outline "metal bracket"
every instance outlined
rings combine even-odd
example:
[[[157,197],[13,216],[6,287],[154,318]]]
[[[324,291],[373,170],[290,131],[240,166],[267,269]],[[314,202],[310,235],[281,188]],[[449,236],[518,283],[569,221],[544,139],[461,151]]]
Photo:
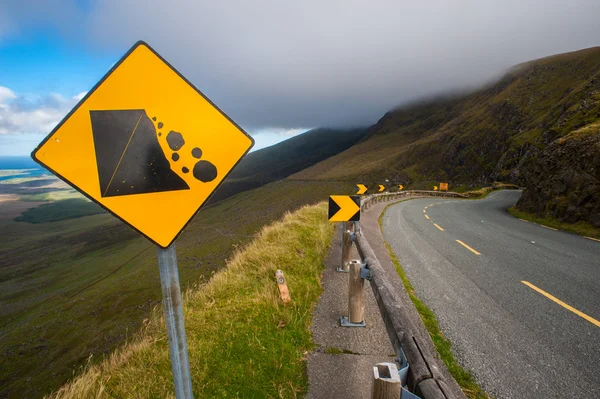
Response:
[[[365,263],[363,264],[361,264],[360,271],[360,277],[365,280],[369,280],[370,281],[372,277],[372,273],[370,269],[367,268],[367,264]]]
[[[340,326],[345,327],[366,327],[366,325],[365,321],[363,321],[359,323],[355,323],[349,322],[348,317],[344,316],[343,315],[340,319]]]
[[[350,238],[351,242],[355,242],[357,241],[357,237],[356,232],[350,232],[349,235],[350,233]]]

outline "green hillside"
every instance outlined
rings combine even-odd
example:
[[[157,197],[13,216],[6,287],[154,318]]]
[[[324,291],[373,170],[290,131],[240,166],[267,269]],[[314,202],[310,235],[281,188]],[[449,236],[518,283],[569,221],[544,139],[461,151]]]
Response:
[[[516,66],[497,82],[472,93],[435,99],[401,107],[389,112],[370,128],[365,139],[347,150],[292,176],[295,179],[318,179],[379,180],[385,178],[408,185],[423,180],[448,180],[454,185],[461,183],[480,184],[497,180],[520,184],[527,183],[522,177],[522,165],[535,156],[548,144],[574,130],[600,119],[600,46],[537,60]]]
[[[357,145],[290,177],[302,180],[350,180],[363,183],[380,182],[385,179],[413,188],[431,187],[434,182],[449,181],[452,189],[486,185],[496,180],[527,187],[519,207],[540,217],[552,217],[568,223],[585,222],[600,227],[600,173],[593,161],[598,159],[600,133],[600,46],[579,51],[548,57],[516,66],[497,82],[472,93],[443,97],[402,107],[389,112],[368,130],[366,137]]]
[[[338,129],[318,128],[304,133],[269,147],[248,154],[236,167],[215,194],[211,198],[209,202],[213,203],[229,197],[240,192],[259,187],[265,184],[285,178],[292,174],[300,171],[347,149],[358,142],[366,132],[366,128],[345,129]]]

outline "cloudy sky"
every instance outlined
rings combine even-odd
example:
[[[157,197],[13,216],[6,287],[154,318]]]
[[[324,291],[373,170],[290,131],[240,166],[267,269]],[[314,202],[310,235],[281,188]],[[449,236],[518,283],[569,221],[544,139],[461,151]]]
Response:
[[[187,1],[129,0],[0,0],[0,155],[27,154],[138,39],[148,42],[233,119],[255,137],[258,148],[281,141],[312,127],[370,125],[394,106],[450,90],[474,87],[497,76],[514,64],[548,55],[600,45],[600,0],[441,0],[419,1],[387,0],[314,0],[292,1],[270,0]]]

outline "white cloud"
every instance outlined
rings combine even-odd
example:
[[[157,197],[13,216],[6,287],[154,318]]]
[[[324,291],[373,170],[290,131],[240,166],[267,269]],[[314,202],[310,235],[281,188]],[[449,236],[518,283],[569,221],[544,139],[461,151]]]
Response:
[[[73,97],[75,100],[79,101],[84,97],[85,97],[86,94],[87,96],[87,92],[82,92],[78,94]]]
[[[253,130],[250,133],[254,136],[258,135],[265,134],[284,137],[283,139],[290,138],[302,133],[307,132],[310,128],[279,128],[272,127],[268,128]]]
[[[2,106],[6,102],[12,100],[16,98],[16,96],[13,91],[5,87],[1,86],[0,87],[0,106]]]
[[[52,93],[41,96],[35,96],[21,95],[6,87],[0,86],[0,135],[19,134],[46,134],[50,132],[81,98],[86,94],[82,93],[75,96],[68,98],[56,93]]]

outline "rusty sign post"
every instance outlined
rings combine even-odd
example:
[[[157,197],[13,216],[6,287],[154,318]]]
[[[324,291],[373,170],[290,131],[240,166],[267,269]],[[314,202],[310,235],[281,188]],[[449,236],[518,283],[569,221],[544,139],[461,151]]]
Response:
[[[176,399],[189,399],[193,397],[175,246],[175,240],[211,195],[254,144],[254,140],[147,44],[140,41],[135,44],[32,152],[32,158],[60,178],[158,246],[158,258]]]

